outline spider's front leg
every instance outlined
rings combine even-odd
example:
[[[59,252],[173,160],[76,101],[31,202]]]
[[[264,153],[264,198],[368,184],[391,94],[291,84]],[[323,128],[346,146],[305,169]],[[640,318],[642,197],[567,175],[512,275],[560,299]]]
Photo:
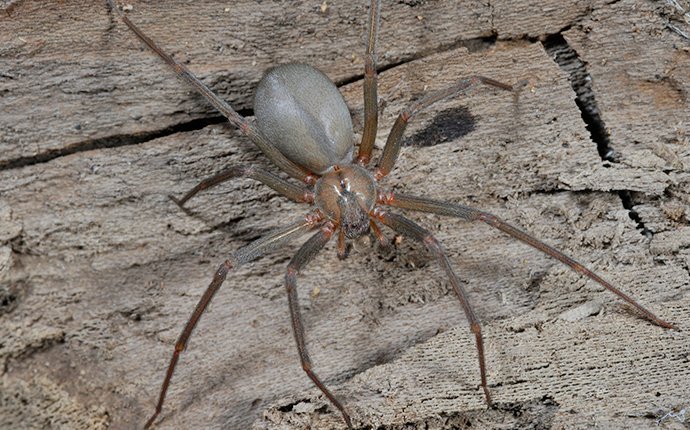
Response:
[[[365,56],[365,70],[363,83],[364,105],[364,115],[365,121],[358,153],[357,160],[361,165],[366,166],[369,162],[375,141],[378,123],[377,71],[376,70],[376,47],[378,36],[380,17],[380,10],[381,4],[380,0],[372,0],[370,4],[367,50]]]
[[[289,160],[278,148],[263,135],[255,125],[237,112],[226,102],[217,95],[197,77],[183,64],[178,61],[165,51],[152,39],[148,36],[123,13],[117,6],[114,0],[106,0],[112,11],[117,14],[133,33],[165,62],[178,76],[189,84],[224,116],[244,135],[248,137],[276,166],[289,175],[308,184],[313,183],[315,179],[311,172]]]

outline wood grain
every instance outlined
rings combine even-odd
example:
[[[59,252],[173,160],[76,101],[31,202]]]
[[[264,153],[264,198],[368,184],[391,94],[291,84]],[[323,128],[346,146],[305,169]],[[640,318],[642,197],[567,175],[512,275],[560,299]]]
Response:
[[[419,246],[403,238],[389,254],[357,242],[349,259],[338,261],[332,244],[304,271],[299,289],[311,355],[318,371],[346,404],[359,428],[402,429],[493,428],[657,428],[658,417],[690,407],[688,331],[690,327],[689,127],[690,43],[667,25],[685,26],[680,13],[663,2],[637,1],[540,2],[418,1],[383,2],[379,62],[379,94],[384,104],[377,144],[379,150],[398,112],[423,94],[477,73],[505,82],[528,81],[518,96],[483,87],[427,110],[409,128],[400,161],[383,187],[469,204],[489,210],[584,262],[680,329],[674,332],[651,325],[602,288],[490,228],[428,215],[409,214],[438,235],[473,299],[485,331],[490,387],[497,405],[487,410],[480,388],[476,351],[462,311],[434,260]],[[191,216],[179,210],[166,196],[183,193],[200,180],[232,164],[249,163],[271,168],[258,151],[136,40],[103,2],[16,1],[3,4],[0,22],[0,429],[139,429],[152,410],[177,335],[216,268],[229,253],[307,211],[248,179],[225,184],[190,201]],[[301,371],[291,332],[282,278],[298,242],[234,272],[205,315],[182,358],[157,428],[341,429],[344,423]],[[209,2],[132,2],[130,17],[242,113],[251,115],[252,90],[267,67],[295,60],[317,66],[338,83],[361,131],[363,55],[367,2]],[[597,109],[595,123],[607,130],[603,141],[588,130],[570,80],[589,86],[585,103]],[[666,417],[662,428],[686,428],[679,419]],[[615,157],[602,161],[597,145],[615,150]]]

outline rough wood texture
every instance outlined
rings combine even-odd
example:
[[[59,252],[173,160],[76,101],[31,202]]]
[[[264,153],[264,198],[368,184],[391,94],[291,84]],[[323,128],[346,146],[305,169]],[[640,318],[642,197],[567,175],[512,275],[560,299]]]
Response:
[[[486,88],[429,109],[410,128],[401,160],[386,184],[390,188],[471,204],[493,212],[580,259],[682,331],[663,330],[638,317],[611,294],[547,258],[486,227],[421,214],[413,217],[438,234],[470,293],[484,326],[490,384],[497,407],[487,410],[480,388],[476,351],[462,311],[435,262],[418,246],[405,239],[388,255],[360,242],[347,261],[338,261],[332,245],[302,274],[300,289],[311,354],[318,371],[345,402],[358,426],[382,429],[507,428],[657,428],[657,419],[690,407],[690,260],[689,41],[668,26],[689,30],[683,16],[664,1],[594,1],[498,2],[384,1],[380,49],[380,95],[386,103],[378,139],[383,140],[399,110],[420,95],[473,73],[508,82],[529,81],[518,97]],[[255,163],[271,168],[256,150],[134,38],[102,2],[5,2],[0,24],[0,429],[138,429],[152,410],[175,339],[218,264],[230,252],[305,211],[252,181],[236,181],[205,193],[190,203],[191,217],[178,209],[165,195],[183,193],[201,179],[233,163]],[[285,267],[297,243],[234,272],[203,319],[179,365],[158,428],[343,429],[343,422],[301,371],[293,342],[282,281]],[[250,115],[252,91],[263,70],[280,62],[301,61],[316,65],[339,83],[360,129],[363,37],[368,2],[171,2],[133,3],[132,18],[237,108]],[[687,428],[680,418],[666,417],[661,428]],[[586,126],[580,111],[590,112],[590,130]]]

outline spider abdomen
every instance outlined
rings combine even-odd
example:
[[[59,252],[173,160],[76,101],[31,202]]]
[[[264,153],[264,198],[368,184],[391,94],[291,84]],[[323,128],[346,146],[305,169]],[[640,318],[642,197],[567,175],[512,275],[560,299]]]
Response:
[[[258,127],[265,136],[291,161],[320,175],[335,164],[348,164],[352,161],[353,145],[353,134],[350,114],[342,96],[335,85],[320,71],[308,65],[295,63],[278,66],[268,71],[258,85],[255,96],[254,107]]]

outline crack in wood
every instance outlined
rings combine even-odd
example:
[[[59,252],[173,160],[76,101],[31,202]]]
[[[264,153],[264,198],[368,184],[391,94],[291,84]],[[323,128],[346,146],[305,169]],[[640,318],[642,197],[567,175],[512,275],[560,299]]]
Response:
[[[593,142],[597,144],[598,153],[603,161],[613,163],[618,163],[618,157],[610,139],[608,131],[597,103],[594,91],[591,84],[592,78],[588,71],[586,62],[582,60],[574,48],[570,46],[565,38],[560,32],[549,36],[542,42],[543,46],[560,68],[569,74],[571,86],[576,94],[576,103],[581,113],[582,118]],[[617,192],[624,208],[628,211],[629,217],[637,224],[637,228],[645,237],[651,237],[654,233],[647,228],[639,215],[634,209],[635,204],[630,190],[618,190]]]
[[[217,116],[196,119],[159,130],[152,131],[139,134],[119,135],[113,135],[101,138],[83,141],[57,150],[51,150],[32,156],[18,158],[0,161],[0,171],[7,170],[18,169],[23,167],[45,163],[52,160],[77,153],[106,148],[112,148],[142,144],[153,140],[175,134],[203,129],[208,126],[222,123],[226,121],[224,117],[216,115]]]

